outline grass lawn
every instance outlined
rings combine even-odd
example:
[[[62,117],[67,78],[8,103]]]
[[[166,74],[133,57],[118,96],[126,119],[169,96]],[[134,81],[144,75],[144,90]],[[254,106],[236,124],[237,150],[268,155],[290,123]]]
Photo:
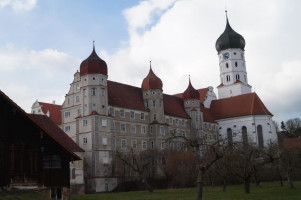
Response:
[[[301,200],[301,181],[294,183],[296,189],[289,189],[286,182],[284,183],[284,187],[280,187],[279,182],[267,183],[262,183],[261,187],[257,187],[252,184],[251,187],[251,194],[244,194],[244,190],[243,185],[236,185],[228,186],[225,192],[223,192],[221,187],[208,187],[204,188],[203,195],[203,200]],[[113,193],[99,194],[77,195],[72,195],[71,200],[133,200],[196,200],[196,188],[189,188],[187,189],[176,189],[160,190],[156,190],[152,193],[145,191],[131,192]]]
[[[0,200],[50,200],[42,195],[32,191],[11,191],[7,192],[0,192]]]

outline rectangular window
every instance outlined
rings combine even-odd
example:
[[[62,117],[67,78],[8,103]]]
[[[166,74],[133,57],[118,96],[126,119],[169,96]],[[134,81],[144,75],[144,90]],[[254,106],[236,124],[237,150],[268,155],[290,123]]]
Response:
[[[103,87],[101,90],[101,95],[104,96],[105,96],[105,89]]]
[[[153,126],[150,126],[150,134],[153,134]]]
[[[169,129],[169,134],[172,135],[173,135],[173,129]]]
[[[136,125],[135,124],[131,124],[131,133],[136,133]]]
[[[92,88],[91,92],[92,94],[92,96],[96,96],[96,88]]]
[[[151,141],[151,149],[154,149],[154,141]]]
[[[80,100],[79,96],[76,96],[76,102],[78,103]]]
[[[131,111],[130,114],[130,118],[133,119],[135,118],[135,115],[134,111]]]
[[[83,96],[86,97],[87,95],[87,90],[85,89],[83,89]]]
[[[176,130],[176,136],[179,136],[180,134],[180,130]]]
[[[142,144],[142,149],[147,149],[147,141],[144,141],[143,139]]]
[[[153,102],[153,106],[155,109],[156,105],[156,100],[151,101]]]
[[[124,110],[120,110],[120,117],[124,118],[125,116]]]
[[[67,100],[68,106],[70,103],[70,98],[68,98]]]
[[[165,134],[165,131],[163,126],[160,126],[160,134],[163,135]]]
[[[126,148],[126,139],[121,139],[121,148],[124,149]]]
[[[104,156],[103,159],[103,165],[108,165],[108,156]]]
[[[102,143],[103,145],[107,145],[107,138],[105,137],[103,138],[102,139]]]
[[[96,109],[96,104],[94,102],[92,105],[92,111],[96,111],[97,107]]]
[[[182,126],[184,126],[184,120],[182,120]]]
[[[181,147],[181,144],[179,143],[176,144],[177,151],[180,151]]]
[[[141,132],[142,134],[146,134],[146,126],[141,126]]]
[[[80,115],[81,113],[81,109],[77,109],[77,115]]]
[[[177,118],[176,121],[176,125],[178,125],[179,120]]]
[[[127,131],[126,130],[126,128],[125,124],[120,124],[120,130],[123,132]]]
[[[83,121],[83,126],[87,126],[88,122],[87,118],[86,120],[85,118]]]
[[[145,103],[145,105],[148,109],[149,108],[149,104],[147,100]]]
[[[65,132],[69,132],[71,128],[69,127],[71,126],[65,126]]]
[[[136,140],[132,140],[131,142],[133,150],[134,149],[138,148],[137,147],[137,141]]]
[[[105,127],[107,126],[107,120],[106,119],[102,119],[102,126]]]
[[[87,104],[84,104],[84,109],[86,112],[87,108]]]
[[[47,169],[52,168],[61,168],[61,159],[59,155],[44,155],[43,158],[43,168]]]
[[[162,107],[162,100],[160,100],[160,102],[159,106]]]
[[[170,143],[170,149],[172,149],[173,151],[174,147],[174,143]]]
[[[83,144],[87,144],[87,142],[88,142],[86,137],[84,137],[83,140]]]
[[[79,84],[76,84],[76,90],[79,90],[80,89]]]
[[[141,116],[141,120],[144,120],[145,118],[144,113],[140,113],[142,114],[139,116]]]
[[[170,116],[169,120],[169,124],[172,124],[172,118]]]
[[[68,112],[65,112],[65,118],[71,117],[70,116],[70,111],[66,111]]]
[[[165,142],[162,142],[161,144],[161,148],[162,150],[165,149]]]
[[[153,120],[157,120],[157,116],[155,112],[153,115]]]
[[[109,110],[109,114],[113,116],[115,115],[114,108],[110,107]]]
[[[186,131],[181,132],[183,133],[183,136],[186,136]]]

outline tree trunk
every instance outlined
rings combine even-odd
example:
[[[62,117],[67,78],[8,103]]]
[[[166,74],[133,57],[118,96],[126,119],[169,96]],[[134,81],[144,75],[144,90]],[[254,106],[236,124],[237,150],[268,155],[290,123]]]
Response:
[[[279,178],[280,180],[280,184],[282,188],[283,186],[283,180],[281,174]]]
[[[226,178],[224,178],[223,183],[223,191],[227,190],[226,189]]]
[[[147,180],[143,177],[142,178],[141,177],[142,181],[145,185],[147,190],[151,193],[153,192],[153,188],[152,187]]]
[[[291,170],[288,170],[287,175],[289,187],[291,189],[295,188],[294,187],[292,177]]]
[[[244,185],[245,193],[248,194],[250,193],[250,178],[248,178],[244,180]]]
[[[203,181],[204,173],[202,170],[200,170],[198,176],[198,193],[197,200],[202,200],[203,185]]]

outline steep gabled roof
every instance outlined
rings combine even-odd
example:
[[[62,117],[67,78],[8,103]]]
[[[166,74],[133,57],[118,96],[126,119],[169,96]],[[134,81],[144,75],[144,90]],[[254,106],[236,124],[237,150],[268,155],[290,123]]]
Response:
[[[48,110],[50,114],[50,119],[55,123],[58,125],[60,125],[62,120],[61,117],[61,111],[62,107],[61,105],[49,104],[51,103],[38,102],[41,106],[42,112],[45,114],[47,114]]]
[[[210,110],[216,120],[218,119],[222,119],[250,115],[272,115],[265,106],[260,99],[256,93],[247,93],[249,94],[245,94],[227,98],[217,100],[213,100],[210,107]]]
[[[73,152],[84,152],[84,150],[79,147],[71,138],[48,117],[46,115],[30,114],[29,114],[35,123],[46,130],[49,135],[54,139],[62,146],[63,146]]]
[[[73,150],[75,149],[72,145],[72,147],[63,143],[62,141],[59,141],[60,136],[59,131],[54,132],[49,128],[44,127],[42,123],[38,122],[38,119],[34,119],[36,118],[32,115],[28,114],[20,107],[6,95],[0,90],[0,96],[2,96],[8,103],[9,104],[19,110],[22,115],[24,115],[25,118],[27,118],[34,124],[38,127],[44,132],[51,138],[56,142],[64,149],[74,158],[78,160],[81,158],[75,154]],[[46,116],[42,115],[36,115],[44,118],[50,122],[54,125],[59,129],[60,129],[59,127]],[[71,140],[67,135],[63,132],[67,138],[68,137]]]
[[[164,106],[164,114],[172,116],[175,116],[185,118],[190,118],[186,112],[184,108],[184,102],[182,98],[172,95],[170,95],[164,94],[163,98]]]
[[[137,87],[132,86],[116,82],[111,81],[107,81],[108,87],[108,104],[120,107],[134,109],[140,110],[147,111],[143,103],[142,89]]]

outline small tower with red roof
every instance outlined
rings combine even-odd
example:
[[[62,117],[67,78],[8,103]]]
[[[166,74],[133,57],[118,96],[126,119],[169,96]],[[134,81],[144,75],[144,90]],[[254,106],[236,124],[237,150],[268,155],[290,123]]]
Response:
[[[184,107],[186,111],[191,118],[191,125],[193,130],[199,130],[201,129],[202,115],[200,108],[200,95],[198,91],[192,86],[191,81],[189,76],[189,83],[187,89],[184,91],[183,96],[184,103]]]
[[[163,89],[162,91],[163,84],[160,78],[156,76],[152,69],[151,64],[150,62],[150,67],[148,75],[144,78],[143,82],[141,87],[143,92],[143,99],[145,107],[149,109],[150,110],[150,114],[149,118],[150,122],[156,122],[163,123],[164,121],[164,115],[163,94]]]

